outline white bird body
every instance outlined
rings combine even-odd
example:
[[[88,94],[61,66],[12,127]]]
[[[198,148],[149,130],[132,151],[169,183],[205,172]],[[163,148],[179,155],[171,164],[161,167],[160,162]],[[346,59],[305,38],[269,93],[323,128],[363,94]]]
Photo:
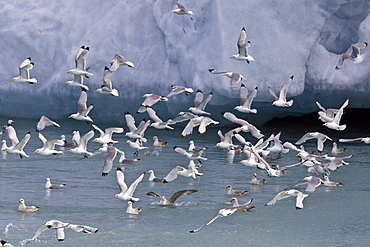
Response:
[[[128,204],[126,211],[127,214],[139,214],[141,212],[141,208],[133,208],[132,204],[134,204],[130,201],[129,200],[127,204]]]
[[[123,172],[121,168],[117,168],[116,172],[117,184],[118,184],[120,189],[120,193],[117,194],[113,197],[116,197],[122,200],[138,201],[140,199],[138,198],[133,197],[133,194],[137,186],[142,180],[145,174],[145,172],[140,175],[132,184],[128,187],[124,181],[125,177]]]
[[[206,106],[211,99],[213,95],[212,91],[204,100],[203,98],[203,94],[201,90],[198,90],[195,96],[194,101],[194,107],[190,107],[188,110],[195,114],[200,115],[210,115],[210,113],[206,112],[205,109]]]
[[[271,104],[280,107],[288,107],[292,106],[293,102],[293,100],[287,101],[286,98],[287,92],[289,87],[293,80],[293,76],[294,78],[293,74],[283,85],[280,90],[279,97],[277,97],[277,96],[271,88],[269,86],[269,91],[270,95],[274,98],[275,101]]]
[[[118,90],[114,88],[113,89],[111,78],[110,80],[111,74],[111,73],[110,69],[106,66],[105,65],[103,80],[103,86],[102,84],[100,88],[94,91],[103,94],[108,94],[114,96],[119,96]]]
[[[172,10],[172,14],[173,13],[180,15],[188,15],[191,20],[192,20],[194,19],[190,16],[193,15],[193,12],[188,10],[181,4],[177,2],[175,4],[179,7],[176,9]]]
[[[97,142],[101,144],[114,143],[118,143],[118,141],[114,141],[112,138],[113,133],[122,133],[126,130],[123,128],[117,127],[113,127],[107,128],[103,131],[97,126],[93,124],[92,123],[92,127],[100,133],[100,135],[99,137],[94,139],[93,142]]]
[[[234,109],[240,112],[244,113],[255,114],[257,113],[257,109],[252,109],[251,107],[253,100],[256,96],[258,91],[258,87],[254,87],[256,88],[249,94],[248,95],[248,91],[244,84],[242,84],[240,90],[240,105],[235,107]]]
[[[34,78],[30,78],[30,70],[33,68],[34,64],[35,63],[31,62],[31,58],[29,57],[23,61],[20,65],[19,68],[20,76],[16,77],[14,77],[11,81],[17,82],[20,83],[28,83],[33,84],[37,83],[37,80]]]
[[[82,88],[86,90],[89,90],[89,87],[83,84],[83,76],[79,74],[74,74],[74,79],[71,81],[67,81],[65,84],[70,86]]]
[[[246,37],[247,37],[245,28],[243,27],[240,34],[237,42],[238,54],[234,55],[233,55],[229,58],[233,58],[237,60],[243,60],[247,62],[248,64],[250,61],[254,61],[254,58],[250,55],[248,53],[248,48],[252,46],[251,45],[250,41],[245,42]]]
[[[42,147],[38,149],[35,150],[34,153],[38,153],[42,155],[56,155],[64,152],[61,151],[58,151],[54,149],[55,147],[55,145],[63,146],[64,144],[65,143],[61,140],[60,139],[56,140],[47,140],[40,132],[39,134],[39,139],[40,139],[42,143]]]
[[[112,61],[110,62],[111,66],[110,71],[112,71],[112,72],[118,69],[119,66],[125,66],[125,65],[129,67],[134,67],[134,63],[131,62],[121,55],[116,53]]]
[[[86,71],[86,60],[88,55],[89,49],[89,47],[81,46],[81,47],[77,53],[75,59],[75,65],[76,65],[75,69],[71,69],[66,73],[70,73],[74,75],[84,75],[85,77],[92,76],[94,75]]]
[[[45,188],[50,189],[58,189],[62,188],[66,186],[66,184],[52,184],[50,178],[47,178],[47,180],[45,184]]]
[[[88,155],[90,156],[94,154],[90,152],[87,149],[87,144],[90,139],[94,136],[94,131],[92,130],[88,132],[80,139],[79,143],[76,148],[71,149],[67,152],[70,152],[78,154],[83,154],[84,156]]]
[[[292,196],[296,196],[296,209],[302,209],[303,207],[303,201],[308,195],[309,194],[304,194],[301,192],[295,189],[289,189],[291,190],[282,191],[277,194],[271,201],[265,204],[265,206],[268,206],[273,205],[279,200]]]
[[[69,118],[72,118],[78,120],[94,122],[93,121],[88,115],[91,110],[93,107],[92,103],[88,108],[86,104],[87,102],[87,94],[85,89],[82,89],[78,102],[77,101],[78,107],[78,112],[69,116]]]
[[[19,205],[18,210],[24,212],[31,213],[36,212],[39,208],[40,207],[34,206],[26,206],[25,203],[24,199],[20,199],[19,201]]]

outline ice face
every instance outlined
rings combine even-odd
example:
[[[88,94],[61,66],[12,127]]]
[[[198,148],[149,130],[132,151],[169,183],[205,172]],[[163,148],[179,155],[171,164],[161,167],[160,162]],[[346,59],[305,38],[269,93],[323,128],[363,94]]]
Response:
[[[265,114],[264,119],[277,115],[307,112],[317,110],[313,100],[319,100],[324,106],[339,107],[347,97],[351,97],[350,107],[370,107],[369,95],[370,61],[366,56],[369,48],[363,49],[364,59],[362,63],[355,64],[347,60],[341,70],[334,69],[341,52],[351,53],[351,44],[358,42],[368,42],[370,33],[370,2],[366,0],[360,1],[313,1],[294,0],[281,2],[252,0],[248,1],[191,1],[185,0],[181,3],[194,12],[193,21],[187,16],[170,13],[177,6],[171,1],[77,1],[68,0],[60,2],[41,0],[36,2],[3,2],[0,11],[3,20],[0,35],[2,42],[0,61],[0,75],[3,81],[0,85],[0,115],[37,118],[43,115],[56,119],[64,118],[77,111],[77,100],[81,90],[63,84],[73,78],[67,71],[73,68],[75,55],[81,44],[90,47],[87,63],[88,71],[95,74],[83,82],[91,89],[88,93],[88,104],[93,103],[95,107],[90,114],[95,121],[109,121],[123,118],[123,111],[135,112],[143,100],[141,96],[147,93],[166,95],[170,90],[171,85],[181,85],[201,90],[206,94],[213,92],[214,96],[209,104],[209,109],[214,115],[221,111],[230,110],[238,104],[239,89],[230,89],[228,77],[210,74],[207,69],[212,68],[240,73],[247,79],[242,81],[250,91],[258,85],[259,90],[256,100],[259,116]],[[120,97],[113,97],[92,92],[101,85],[104,70],[117,52],[136,64],[134,68],[121,67],[110,76],[114,87],[118,89]],[[176,95],[167,102],[160,102],[154,106],[160,118],[171,117],[193,105],[193,95]],[[268,86],[277,92],[281,86],[291,75],[295,75],[287,97],[295,99],[291,109],[281,109],[271,106],[272,99],[268,92]],[[247,39],[251,41],[250,54],[255,60],[249,64],[229,58],[237,52],[236,42],[242,27],[246,27]],[[13,77],[18,76],[18,66],[26,57],[31,57],[35,64],[30,76],[37,78],[38,84],[31,85],[9,82]]]

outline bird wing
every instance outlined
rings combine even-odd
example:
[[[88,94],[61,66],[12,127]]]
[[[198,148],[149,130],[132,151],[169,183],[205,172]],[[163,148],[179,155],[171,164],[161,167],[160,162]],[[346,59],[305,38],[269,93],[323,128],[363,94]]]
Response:
[[[118,68],[120,64],[123,64],[129,61],[124,57],[122,55],[116,54],[115,54],[114,58],[111,63],[111,67],[110,70],[113,71],[117,70],[117,68]]]
[[[85,150],[87,150],[87,144],[89,140],[93,137],[95,132],[93,131],[95,130],[92,130],[88,132],[83,136],[82,137],[80,140],[80,144],[78,145],[82,145],[81,147]]]
[[[112,83],[110,77],[111,77],[111,73],[110,69],[106,66],[105,67],[103,77],[103,85],[110,90],[112,90]]]
[[[147,112],[149,116],[153,121],[157,123],[161,123],[163,122],[156,114],[155,110],[151,108],[148,107],[147,110]]]
[[[11,147],[13,147],[19,143],[19,140],[18,140],[15,128],[12,126],[7,126],[6,128],[8,136],[8,140],[9,139],[11,143]]]
[[[297,141],[296,142],[296,143],[294,144],[299,145],[307,141],[308,140],[315,138],[309,134],[311,133],[309,132],[304,135]]]
[[[182,155],[184,155],[188,152],[186,150],[180,147],[176,147],[178,146],[174,147],[174,150],[178,153]]]
[[[273,205],[279,200],[289,197],[291,195],[287,195],[286,192],[287,191],[282,191],[280,192],[269,202],[265,204],[265,206],[269,206]]]
[[[314,192],[316,188],[320,183],[321,185],[321,179],[317,177],[313,176],[312,177],[311,181],[309,181],[307,186],[305,190],[305,191],[310,192]]]
[[[249,123],[246,121],[242,119],[236,117],[233,113],[228,112],[224,112],[226,113],[223,113],[223,117],[230,121],[230,122],[244,126],[244,125],[248,125]]]
[[[29,239],[29,241],[32,241],[36,239],[41,233],[47,229],[47,228],[46,224],[42,224],[36,231],[32,237],[32,238]]]
[[[141,182],[145,174],[145,172],[141,174],[129,187],[126,192],[128,195],[132,196],[139,182]]]
[[[113,127],[105,129],[105,135],[109,136],[109,138],[111,138],[113,133],[122,133],[126,130],[124,128],[116,127]]]
[[[78,105],[78,113],[80,113],[80,114],[85,110],[87,109],[87,104],[86,106],[87,100],[87,94],[85,90],[82,90],[78,101],[77,103]]]
[[[363,139],[361,136],[360,138],[346,139],[342,139],[344,138],[339,139],[339,142],[349,142],[361,140]]]
[[[226,71],[220,71],[213,69],[209,69],[208,71],[213,74],[224,74],[228,72]]]
[[[238,82],[242,79],[241,74],[237,73],[232,73],[230,80],[230,86],[231,88],[235,88],[236,87]]]
[[[43,149],[46,145],[47,141],[47,140],[43,135],[43,134],[39,132],[39,136],[38,136],[42,144]]]
[[[75,61],[76,65],[76,69],[84,71],[86,71],[86,59],[88,54],[89,48],[90,47],[84,47],[84,49],[81,47],[76,57]]]
[[[293,80],[293,77],[295,76],[291,76],[283,85],[280,90],[279,97],[280,100],[286,101],[286,99],[287,91],[289,87]]]
[[[204,110],[206,106],[211,99],[213,95],[212,91],[206,98],[207,99],[205,99],[196,107],[202,110]]]
[[[357,43],[352,45],[352,52],[351,56],[356,58],[357,57],[360,55],[360,49],[362,49],[366,47],[367,45],[367,43],[363,42],[361,43]]]
[[[117,154],[117,150],[116,148],[112,146],[108,146],[107,149],[107,154],[104,163],[102,174],[102,176],[106,176],[111,170],[113,166],[113,162]]]
[[[152,196],[156,196],[160,198],[164,197],[159,194],[155,192],[151,191],[149,192],[145,195]]]
[[[181,4],[177,2],[175,4],[177,5],[179,9],[185,12],[187,12],[186,8]]]
[[[97,125],[93,124],[92,123],[92,127],[100,133],[100,138],[101,138],[105,136],[105,132],[98,127]]]
[[[279,98],[271,88],[269,86],[268,90],[271,96],[276,100],[280,99]]]
[[[177,166],[171,170],[166,176],[164,179],[169,182],[172,181],[177,178],[178,175],[176,174],[180,171],[186,170],[186,169],[180,166]]]
[[[130,132],[134,132],[138,129],[137,128],[135,125],[135,120],[133,116],[128,112],[125,112],[125,114],[126,124],[129,129]]]
[[[169,203],[174,203],[180,196],[185,195],[189,195],[198,191],[199,190],[182,190],[180,191],[175,192],[169,199],[168,198]]]
[[[20,64],[19,69],[20,74],[20,78],[24,79],[28,79],[30,78],[29,74],[29,70],[32,69],[33,65],[31,63],[31,58],[28,58],[26,59]]]
[[[72,140],[75,144],[75,146],[79,146],[80,141],[81,137],[80,138],[80,133],[79,131],[75,131],[75,132],[72,137]]]
[[[248,96],[244,102],[244,104],[240,104],[246,107],[251,108],[251,105],[253,100],[256,96],[258,91],[258,87],[255,87],[255,88]]]
[[[28,142],[31,136],[30,132],[28,132],[24,137],[14,148],[19,150],[23,150],[23,149]]]
[[[303,194],[302,192],[298,191],[296,197],[296,209],[302,209],[303,207],[303,202],[304,198],[308,196],[308,194]]]
[[[196,108],[200,105],[203,100],[203,94],[201,90],[197,90],[194,100],[194,105]]]
[[[239,97],[240,99],[240,104],[242,107],[245,103],[248,96],[248,90],[245,86],[244,84],[241,84]]]
[[[118,185],[120,189],[120,193],[124,193],[126,192],[128,187],[127,186],[125,182],[124,181],[125,177],[123,172],[121,168],[118,167],[116,170],[116,180]]]
[[[194,233],[198,232],[203,229],[203,228],[207,226],[213,222],[221,216],[220,212],[219,214],[218,212],[214,217],[210,218],[212,219],[210,220],[205,224],[199,228],[194,230],[191,230],[190,233]]]
[[[241,31],[237,42],[237,45],[238,49],[240,55],[241,54],[240,52],[240,48],[243,47],[244,43],[245,44],[246,35],[246,31],[244,27],[243,27]]]

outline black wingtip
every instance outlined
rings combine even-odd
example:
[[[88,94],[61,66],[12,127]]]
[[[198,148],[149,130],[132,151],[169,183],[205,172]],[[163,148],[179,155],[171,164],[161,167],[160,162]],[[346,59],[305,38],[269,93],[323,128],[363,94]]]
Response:
[[[208,70],[211,74],[214,70],[215,69],[208,69]]]
[[[294,78],[294,75],[293,75],[289,78],[292,79]]]

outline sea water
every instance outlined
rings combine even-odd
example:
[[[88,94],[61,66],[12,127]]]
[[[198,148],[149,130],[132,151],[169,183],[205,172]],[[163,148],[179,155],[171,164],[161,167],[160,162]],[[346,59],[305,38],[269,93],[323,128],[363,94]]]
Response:
[[[132,164],[119,164],[117,155],[112,171],[105,177],[101,176],[106,153],[101,153],[89,158],[67,152],[70,148],[65,148],[62,154],[47,156],[32,153],[42,145],[35,130],[37,119],[27,119],[15,118],[13,125],[20,139],[31,130],[31,139],[24,149],[30,157],[21,159],[18,155],[1,152],[0,163],[0,237],[16,246],[23,246],[43,222],[53,219],[76,224],[81,224],[99,228],[96,234],[77,233],[70,229],[65,229],[66,239],[58,244],[54,230],[47,229],[34,241],[30,242],[28,246],[161,246],[364,246],[369,242],[370,218],[369,153],[370,146],[360,142],[338,143],[339,147],[348,147],[344,155],[355,154],[352,158],[347,160],[350,164],[332,172],[329,179],[345,184],[340,187],[331,188],[321,185],[304,200],[304,209],[295,210],[295,197],[284,199],[271,206],[263,206],[279,192],[294,185],[309,174],[306,167],[298,166],[286,169],[287,174],[282,177],[268,177],[266,171],[238,164],[244,157],[237,153],[233,160],[228,159],[226,150],[214,146],[219,140],[217,133],[219,129],[224,133],[232,128],[209,127],[204,135],[198,136],[196,132],[182,139],[178,138],[183,128],[177,125],[173,131],[157,130],[149,127],[146,133],[148,150],[139,152],[140,161]],[[157,177],[164,177],[175,166],[187,167],[189,160],[174,151],[172,146],[179,146],[187,149],[189,140],[194,140],[196,146],[208,147],[203,156],[208,158],[199,170],[204,174],[196,179],[179,176],[176,180],[166,184],[149,182],[147,173],[133,195],[141,199],[133,205],[143,210],[139,215],[126,215],[127,202],[113,197],[119,191],[114,170],[118,167],[124,168],[125,183],[130,184],[143,172],[153,169]],[[265,136],[282,131],[281,140],[293,143],[309,130],[324,132],[334,139],[367,136],[366,130],[349,130],[337,132],[326,129],[318,124],[310,129],[291,124],[260,128]],[[244,203],[253,198],[254,209],[249,212],[237,212],[232,215],[219,218],[196,234],[188,233],[206,223],[222,208],[230,207],[230,199],[225,188],[230,184],[236,190],[249,190],[248,194],[238,197],[239,203]],[[79,130],[82,136],[93,128],[84,122],[69,119],[58,122],[62,127],[48,127],[41,132],[48,139],[58,139],[63,133],[69,141],[74,130]],[[174,206],[158,206],[159,198],[146,196],[146,192],[153,191],[169,198],[175,191],[195,188],[198,192],[180,197]],[[133,151],[126,142],[128,138],[121,134],[114,134],[113,139],[120,142],[114,145],[125,152],[128,158],[134,158]],[[300,162],[295,152],[290,151],[271,163],[282,166]],[[36,213],[26,213],[17,211],[19,198],[25,199],[26,205],[35,205],[41,207]],[[57,191],[44,188],[47,176],[54,183],[67,183],[66,187]],[[153,149],[151,137],[158,135],[160,141],[168,141],[167,148]],[[253,172],[268,181],[263,185],[250,185]],[[315,150],[315,140],[305,142],[305,150]],[[89,141],[88,147],[90,151],[99,148],[100,144]],[[123,122],[121,126],[95,123],[100,127],[127,127]],[[330,153],[332,142],[326,141],[324,153]],[[241,133],[254,144],[257,140],[248,133]],[[0,123],[5,124],[9,118],[1,116]],[[295,188],[304,191],[303,185]],[[5,133],[0,138],[6,139]]]

